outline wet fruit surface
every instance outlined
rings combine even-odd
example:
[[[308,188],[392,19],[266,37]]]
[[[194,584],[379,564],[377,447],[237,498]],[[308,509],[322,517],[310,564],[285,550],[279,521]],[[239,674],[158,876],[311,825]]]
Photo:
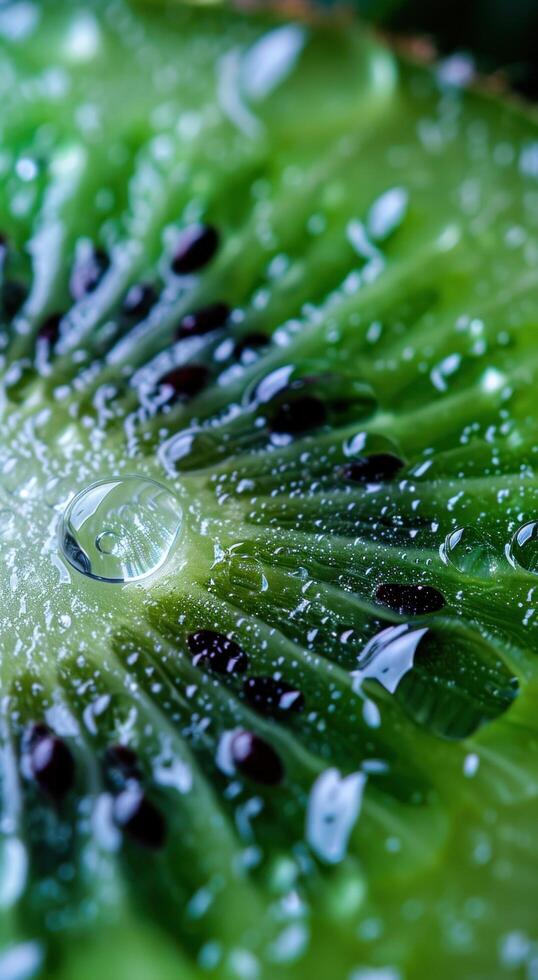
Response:
[[[525,111],[453,86],[443,73],[406,64],[358,25],[159,3],[1,3],[0,7],[0,978],[70,980],[315,978],[321,980],[493,980],[536,976],[538,875],[537,573],[538,547],[537,415],[538,130]]]

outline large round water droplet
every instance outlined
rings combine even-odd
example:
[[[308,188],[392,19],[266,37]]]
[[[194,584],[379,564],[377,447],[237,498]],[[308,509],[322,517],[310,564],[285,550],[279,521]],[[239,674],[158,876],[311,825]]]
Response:
[[[445,563],[450,564],[462,573],[479,577],[488,577],[496,573],[498,565],[498,560],[493,544],[483,532],[471,526],[465,526],[456,529],[448,534],[440,550],[441,557]]]
[[[182,511],[177,497],[164,486],[152,480],[134,476],[98,482],[81,491],[70,503],[65,512],[61,527],[61,544],[64,555],[73,567],[89,577],[103,581],[119,583],[138,580],[152,573],[162,566],[169,555],[181,527]]]
[[[522,525],[514,534],[508,548],[508,557],[512,564],[516,564],[533,574],[538,574],[538,521],[531,521]]]

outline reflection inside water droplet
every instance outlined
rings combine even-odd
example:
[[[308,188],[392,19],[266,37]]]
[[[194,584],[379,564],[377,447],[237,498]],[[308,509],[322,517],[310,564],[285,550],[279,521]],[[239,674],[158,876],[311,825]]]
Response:
[[[472,526],[463,526],[449,533],[440,549],[440,556],[445,563],[451,565],[461,572],[479,577],[492,576],[498,568],[498,559],[492,542],[483,532]]]
[[[60,536],[63,554],[74,568],[92,578],[104,581],[120,583],[141,579],[160,568],[167,559],[181,526],[182,512],[177,497],[165,487],[154,481],[134,476],[115,480],[101,481],[86,488],[73,499],[67,508],[62,521]]]
[[[507,550],[507,555],[512,565],[517,565],[533,574],[538,574],[538,521],[530,521],[522,525],[514,534]]]
[[[354,679],[354,689],[358,691],[363,681],[369,679],[376,679],[390,694],[395,692],[403,676],[412,669],[416,650],[421,639],[428,632],[427,628],[412,629],[406,624],[399,624],[387,628],[372,638],[366,645],[360,656],[358,669],[353,671],[351,675]]]
[[[103,555],[119,555],[122,550],[122,544],[125,548],[124,542],[112,531],[106,530],[99,534],[96,539],[96,547]]]

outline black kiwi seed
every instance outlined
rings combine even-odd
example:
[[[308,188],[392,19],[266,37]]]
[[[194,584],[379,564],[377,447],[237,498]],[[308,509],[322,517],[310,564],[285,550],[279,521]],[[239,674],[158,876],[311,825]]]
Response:
[[[200,630],[188,635],[187,642],[195,665],[200,663],[221,674],[234,674],[243,673],[248,669],[249,658],[239,644],[220,633],[207,630]]]
[[[380,453],[362,457],[345,464],[341,471],[344,479],[361,484],[381,482],[391,480],[404,467],[404,461],[392,453]]]
[[[110,261],[106,253],[103,249],[97,248],[75,262],[71,275],[70,282],[70,288],[71,294],[74,300],[78,301],[95,290],[99,284],[103,276],[110,266]]]
[[[48,316],[41,324],[38,330],[38,338],[47,342],[50,346],[54,346],[59,339],[60,331],[60,325],[64,314],[62,313],[53,313]]]
[[[265,785],[277,785],[282,781],[284,774],[283,764],[274,749],[264,740],[252,732],[244,730],[237,732],[232,738],[230,747],[232,760],[236,769],[248,778]]]
[[[131,286],[127,292],[121,305],[121,314],[126,318],[131,319],[142,318],[146,316],[157,300],[157,293],[153,285],[149,283],[138,283]]]
[[[171,370],[160,378],[159,384],[168,386],[173,389],[173,396],[174,400],[187,401],[194,397],[201,392],[207,383],[209,376],[209,371],[204,365],[192,364],[178,367]]]
[[[1,303],[4,313],[7,318],[13,318],[20,310],[27,298],[28,294],[27,288],[21,281],[8,279],[4,282],[1,292]]]
[[[386,583],[378,586],[375,597],[378,602],[382,603],[401,615],[419,615],[437,611],[444,607],[445,601],[442,593],[433,586],[423,585],[413,585],[394,583]]]
[[[166,824],[163,815],[147,797],[139,785],[134,781],[114,799],[113,808],[113,817],[116,825],[137,843],[149,849],[156,850],[162,848],[166,840]]]
[[[322,426],[326,422],[327,414],[324,403],[314,395],[304,395],[291,400],[282,402],[269,421],[270,430],[275,433],[284,434],[300,434]]]
[[[110,746],[106,749],[105,756],[106,764],[112,769],[118,770],[122,777],[126,779],[140,780],[142,777],[142,773],[137,753],[128,746],[119,743]]]
[[[29,768],[35,780],[41,789],[54,800],[60,801],[73,786],[75,769],[74,757],[65,742],[50,732],[46,726],[42,724],[34,725],[28,738],[29,752]]]
[[[299,712],[304,709],[304,697],[301,691],[282,680],[277,680],[270,676],[257,676],[246,679],[243,686],[245,697],[250,706],[261,714],[270,716],[277,715],[288,711]]]
[[[237,359],[241,359],[243,355],[248,351],[253,351],[258,350],[268,345],[270,341],[267,335],[261,332],[251,332],[236,342],[234,349],[234,355]]]
[[[230,315],[230,308],[225,302],[215,302],[185,315],[180,322],[176,335],[179,340],[189,336],[201,335],[222,327],[225,325]]]
[[[171,265],[172,271],[179,276],[195,272],[209,263],[214,256],[219,246],[219,235],[216,229],[210,225],[196,224],[188,227],[183,231],[176,246]]]

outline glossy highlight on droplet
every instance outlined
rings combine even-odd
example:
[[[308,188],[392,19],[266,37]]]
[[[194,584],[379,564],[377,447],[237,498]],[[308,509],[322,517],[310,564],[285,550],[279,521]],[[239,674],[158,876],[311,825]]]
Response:
[[[518,566],[534,575],[538,575],[538,521],[530,521],[521,525],[513,536],[507,548],[507,556],[513,567]]]
[[[486,535],[477,528],[470,526],[463,526],[455,529],[448,534],[440,549],[440,557],[446,564],[451,565],[462,573],[479,577],[489,577],[496,573],[498,565],[497,557],[492,543]]]
[[[182,510],[176,495],[156,481],[134,476],[101,481],[82,490],[69,504],[62,519],[60,530],[60,543],[65,558],[78,571],[91,578],[112,583],[122,583],[139,580],[158,570],[166,561],[178,536],[182,523]]]

